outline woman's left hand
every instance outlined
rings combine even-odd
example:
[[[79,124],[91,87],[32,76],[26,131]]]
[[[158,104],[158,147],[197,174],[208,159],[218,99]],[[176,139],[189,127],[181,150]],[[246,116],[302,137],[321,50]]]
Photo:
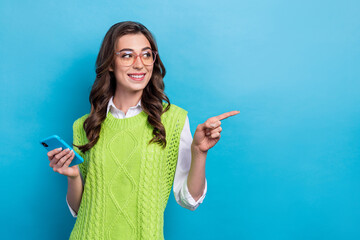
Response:
[[[203,153],[207,153],[207,151],[215,145],[220,139],[220,134],[222,130],[221,125],[221,120],[222,120],[240,113],[240,111],[232,111],[213,117],[209,118],[205,123],[201,124],[198,125],[193,138],[192,147],[199,151]]]

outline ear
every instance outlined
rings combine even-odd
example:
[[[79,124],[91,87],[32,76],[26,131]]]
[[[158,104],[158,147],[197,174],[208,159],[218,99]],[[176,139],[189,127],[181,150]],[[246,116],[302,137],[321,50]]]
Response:
[[[111,73],[112,72],[114,71],[112,65],[113,64],[111,64],[108,69]]]

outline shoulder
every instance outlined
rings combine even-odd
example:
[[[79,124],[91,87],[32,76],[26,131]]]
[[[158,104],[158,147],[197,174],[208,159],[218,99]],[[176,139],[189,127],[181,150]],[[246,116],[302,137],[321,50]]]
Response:
[[[174,104],[170,104],[170,106],[169,110],[162,114],[161,118],[162,122],[165,126],[171,126],[175,125],[179,127],[183,128],[187,118],[188,111]],[[164,110],[167,107],[168,103],[163,103]]]
[[[75,120],[73,124],[73,128],[74,130],[78,130],[82,128],[83,126],[84,121],[88,118],[89,114],[86,114],[81,117]]]
[[[168,111],[163,114],[169,115],[170,114],[174,114],[178,115],[178,114],[187,116],[188,111],[174,104],[170,104],[170,107]],[[169,104],[165,102],[164,101],[163,105],[164,110]]]

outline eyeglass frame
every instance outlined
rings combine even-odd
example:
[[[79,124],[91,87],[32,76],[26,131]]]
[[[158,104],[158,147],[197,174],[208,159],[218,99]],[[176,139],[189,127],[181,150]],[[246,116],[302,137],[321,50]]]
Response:
[[[140,56],[140,54],[144,53],[143,52],[139,54],[134,53],[136,52],[131,51],[136,57],[134,59],[133,63],[130,65],[123,65],[121,66],[128,67],[129,67],[133,65],[136,61],[139,56],[141,58],[140,59],[143,65],[146,66],[151,66],[155,63],[156,59],[156,57],[158,53],[157,51],[153,50],[150,49],[154,56],[154,59],[152,64],[150,65],[144,64],[144,63],[141,57]],[[126,50],[121,50],[116,52],[115,51],[115,55],[119,56],[120,53],[125,51]]]

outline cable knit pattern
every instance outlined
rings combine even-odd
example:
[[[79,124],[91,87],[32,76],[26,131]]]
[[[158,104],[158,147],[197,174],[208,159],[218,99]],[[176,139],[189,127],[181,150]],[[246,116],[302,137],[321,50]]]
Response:
[[[152,138],[153,127],[147,122],[147,114],[143,111],[134,117],[119,119],[109,113],[102,124],[99,140],[96,145],[84,154],[75,147],[74,149],[85,159],[79,167],[85,183],[77,219],[69,239],[118,239],[135,240],[140,239],[159,240],[164,239],[163,232],[164,211],[167,203],[173,182],[177,162],[181,131],[185,122],[187,111],[171,103],[170,109],[160,117],[165,127],[167,144],[165,150],[157,143],[147,144]],[[74,136],[74,144],[84,144],[88,142],[83,127],[83,123],[88,116],[87,114],[75,121],[73,126]],[[167,104],[163,103],[164,109]]]

